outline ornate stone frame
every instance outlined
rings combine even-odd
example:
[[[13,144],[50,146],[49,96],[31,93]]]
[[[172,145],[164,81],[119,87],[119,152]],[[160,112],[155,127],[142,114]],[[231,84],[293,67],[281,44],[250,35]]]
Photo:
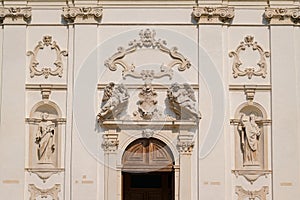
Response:
[[[254,76],[260,76],[265,79],[267,72],[267,63],[266,58],[270,57],[270,53],[268,51],[264,51],[262,47],[255,41],[254,40],[254,36],[248,35],[244,37],[244,41],[240,42],[238,46],[235,51],[233,51],[229,52],[229,57],[233,57],[232,72],[233,70],[233,77],[236,78],[239,76],[248,76],[248,79],[251,79],[253,75]],[[248,66],[247,66],[243,69],[240,68],[243,64],[241,60],[240,59],[240,55],[241,51],[245,51],[246,48],[250,48],[254,51],[258,51],[260,58],[258,62],[257,61],[257,65],[259,68],[257,71],[254,67]]]
[[[42,41],[39,41],[33,51],[29,51],[27,52],[27,56],[31,56],[29,67],[30,69],[30,77],[32,78],[35,76],[39,76],[43,75],[46,79],[50,76],[49,75],[62,77],[63,69],[63,65],[62,56],[66,56],[68,55],[67,51],[63,50],[62,51],[56,42],[57,41],[52,41],[52,36],[48,35],[44,35]],[[52,67],[44,67],[43,66],[41,70],[38,69],[39,61],[37,60],[37,56],[40,50],[42,50],[46,47],[49,47],[56,52],[56,59],[54,63],[55,68],[53,70]]]

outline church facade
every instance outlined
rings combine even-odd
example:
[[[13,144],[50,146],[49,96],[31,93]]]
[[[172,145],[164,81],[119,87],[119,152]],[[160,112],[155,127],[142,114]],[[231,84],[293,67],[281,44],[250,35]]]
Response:
[[[300,2],[291,0],[258,0],[252,1],[236,0],[130,1],[62,0],[41,1],[3,0],[1,5],[0,54],[1,65],[0,72],[0,159],[0,199],[101,200],[295,200],[300,194],[300,58]]]

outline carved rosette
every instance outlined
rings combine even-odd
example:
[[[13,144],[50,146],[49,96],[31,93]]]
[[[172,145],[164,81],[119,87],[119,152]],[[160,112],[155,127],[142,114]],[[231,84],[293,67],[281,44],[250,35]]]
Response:
[[[264,51],[260,45],[256,42],[254,40],[254,36],[247,35],[244,39],[236,49],[237,50],[229,52],[229,57],[233,57],[233,62],[232,67],[233,73],[233,77],[236,78],[239,76],[246,76],[250,79],[254,76],[260,76],[265,79],[267,72],[267,63],[266,58],[270,57],[270,53],[268,51]],[[253,51],[258,51],[260,58],[258,62],[257,61],[258,70],[257,67],[245,67],[242,69],[241,67],[243,63],[240,59],[240,54],[241,52],[246,50],[246,48],[252,48]]]
[[[46,196],[52,196],[50,197],[54,200],[59,200],[58,194],[61,190],[61,185],[59,184],[55,184],[52,188],[48,189],[42,189],[37,187],[33,184],[29,184],[28,187],[28,191],[30,192],[31,196],[30,195],[30,200],[36,200],[37,197],[46,198],[48,197]]]
[[[300,22],[300,8],[272,8],[266,7],[264,15],[266,19],[267,19],[269,23],[280,24],[295,24]]]
[[[118,148],[119,142],[118,138],[118,134],[104,134],[103,137],[103,141],[102,146],[103,150],[107,153],[111,153],[115,152]]]
[[[238,200],[244,200],[246,199],[253,200],[257,198],[261,200],[265,200],[268,198],[266,197],[269,192],[269,188],[268,186],[264,186],[259,190],[251,191],[243,189],[241,186],[236,186],[235,188],[235,192],[238,196]]]
[[[168,48],[166,45],[167,44],[165,40],[158,39],[157,41],[155,38],[156,32],[149,29],[141,30],[139,34],[140,39],[131,41],[128,48],[120,47],[119,46],[118,51],[107,60],[105,61],[104,65],[112,71],[116,71],[119,64],[123,69],[122,73],[123,77],[130,76],[137,78],[141,78],[145,80],[150,80],[145,76],[145,73],[141,72],[135,72],[135,68],[134,64],[128,64],[123,58],[127,55],[135,52],[139,49],[146,48],[157,49],[162,52],[168,54],[172,59],[170,63],[166,64],[162,64],[160,72],[153,72],[151,76],[154,78],[158,78],[166,76],[172,77],[172,69],[174,66],[178,66],[178,70],[183,71],[190,67],[191,63],[183,55],[179,53],[177,47]],[[149,73],[146,75],[150,75]]]
[[[203,22],[204,23],[214,23],[219,21],[223,23],[229,22],[233,19],[235,15],[234,11],[234,7],[194,7],[193,9],[193,13],[192,13],[194,17],[198,22],[199,23]]]
[[[78,20],[76,19],[82,20],[79,22],[84,22],[85,19],[89,19],[91,18],[97,20],[99,20],[102,16],[102,7],[64,7],[63,10],[62,16],[65,20],[69,22],[74,22]]]
[[[64,50],[62,51],[56,42],[57,41],[52,41],[52,36],[46,35],[45,37],[44,35],[42,41],[39,41],[37,45],[34,49],[33,51],[29,51],[27,52],[27,56],[31,56],[30,65],[29,63],[30,73],[30,77],[32,78],[35,76],[39,76],[43,75],[46,79],[50,76],[49,75],[62,77],[63,69],[63,65],[62,56],[66,56],[68,55],[67,51]],[[56,60],[54,61],[54,69],[52,69],[53,67],[43,67],[40,69],[38,69],[39,61],[37,60],[37,56],[40,50],[42,50],[47,47],[49,47],[56,52]]]
[[[24,20],[22,21],[28,22],[32,16],[31,7],[13,7],[7,8],[3,7],[1,8],[0,9],[0,20],[2,21],[6,18],[11,18],[12,21],[19,21]]]

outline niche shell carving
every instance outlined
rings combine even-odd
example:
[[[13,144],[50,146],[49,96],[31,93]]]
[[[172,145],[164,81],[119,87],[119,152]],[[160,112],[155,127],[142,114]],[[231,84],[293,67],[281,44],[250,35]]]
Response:
[[[52,41],[52,36],[46,35],[48,36],[43,36],[43,37],[42,41],[39,41],[37,45],[34,49],[33,51],[29,51],[27,52],[27,56],[31,56],[29,67],[30,69],[30,77],[32,78],[35,76],[39,76],[43,75],[46,79],[50,76],[49,75],[62,77],[63,71],[63,67],[62,56],[66,56],[68,55],[67,51],[64,50],[62,51],[55,41]],[[42,50],[47,47],[50,48],[55,51],[56,55],[56,59],[54,63],[55,68],[46,66],[41,68],[40,70],[38,69],[39,61],[37,60],[37,56],[40,50]]]
[[[264,51],[260,45],[258,45],[258,43],[254,41],[254,37],[249,35],[244,38],[244,39],[236,49],[237,50],[229,52],[229,57],[233,57],[234,58],[232,66],[233,73],[233,77],[236,78],[239,76],[246,76],[246,74],[250,80],[253,76],[260,76],[265,79],[267,72],[267,65],[266,58],[270,57],[270,53],[268,51]],[[240,59],[240,55],[241,51],[245,51],[246,49],[247,48],[252,48],[253,51],[258,51],[259,55],[260,55],[260,59],[257,63],[259,69],[256,69],[257,67],[248,66],[243,69],[239,68],[241,67],[243,63]]]
[[[98,121],[102,121],[106,119],[111,119],[116,117],[117,116],[127,108],[128,102],[129,97],[130,97],[127,90],[123,84],[117,85],[116,85],[112,82],[105,87],[104,92],[104,96],[103,94],[101,109],[97,117],[98,117]]]

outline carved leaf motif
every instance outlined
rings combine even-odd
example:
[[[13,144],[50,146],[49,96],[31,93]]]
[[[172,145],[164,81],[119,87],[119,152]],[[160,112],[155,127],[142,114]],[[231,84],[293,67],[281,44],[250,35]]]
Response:
[[[239,76],[246,76],[246,74],[250,80],[253,76],[260,76],[265,79],[267,72],[267,65],[266,58],[270,57],[270,53],[268,51],[264,51],[261,46],[256,43],[258,42],[254,42],[254,37],[252,36],[246,36],[244,39],[236,49],[237,50],[229,52],[229,57],[233,57],[234,58],[232,66],[233,73],[233,77],[236,78]],[[243,63],[242,63],[240,59],[240,55],[241,51],[245,51],[246,49],[247,48],[252,48],[253,51],[258,51],[259,55],[260,55],[260,59],[257,63],[257,66],[260,68],[257,70],[253,67],[248,66],[243,69],[240,68]]]
[[[47,79],[50,75],[62,77],[63,69],[63,68],[62,56],[66,56],[68,55],[67,51],[63,50],[63,52],[54,40],[52,43],[52,36],[44,36],[42,41],[39,41],[37,45],[34,49],[33,51],[29,51],[27,52],[27,56],[31,56],[31,58],[29,66],[30,70],[30,77],[32,78],[35,76],[39,76],[43,75]],[[51,50],[54,50],[56,54],[56,59],[53,64],[55,65],[54,69],[51,67],[42,67],[40,70],[38,69],[39,61],[37,60],[37,56],[40,50],[42,50],[46,47],[47,47],[50,46]]]

